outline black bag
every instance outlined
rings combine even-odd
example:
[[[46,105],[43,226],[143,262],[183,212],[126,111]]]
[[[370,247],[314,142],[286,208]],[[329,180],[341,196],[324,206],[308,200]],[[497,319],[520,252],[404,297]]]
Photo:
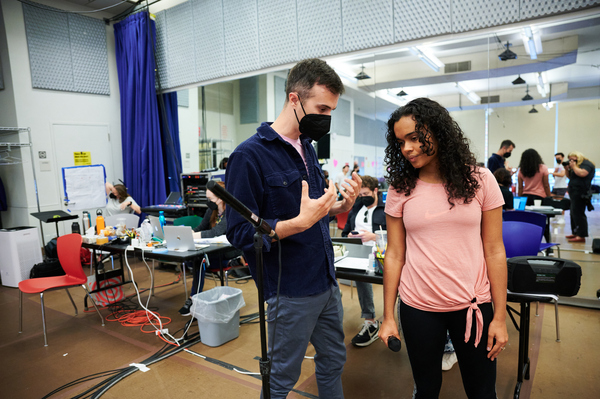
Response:
[[[29,278],[35,278],[57,276],[66,275],[58,259],[54,258],[47,258],[41,263],[35,264],[31,269]]]
[[[50,259],[54,259],[58,258],[57,251],[57,238],[54,238],[47,243],[46,242],[45,249],[45,257]]]

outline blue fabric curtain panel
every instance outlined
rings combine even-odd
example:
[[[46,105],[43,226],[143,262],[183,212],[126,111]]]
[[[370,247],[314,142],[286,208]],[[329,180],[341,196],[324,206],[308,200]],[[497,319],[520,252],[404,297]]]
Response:
[[[182,163],[179,136],[177,92],[171,92],[162,95],[167,125],[161,122],[163,142],[163,151],[166,169],[164,174],[168,177],[166,185],[170,192],[180,192],[179,180],[182,168]],[[165,130],[168,125],[168,131]]]
[[[142,207],[151,205],[164,203],[166,197],[165,168],[163,160],[163,148],[160,129],[159,112],[155,87],[155,65],[153,52],[156,37],[154,21],[150,20],[147,13],[139,12],[114,25],[117,65],[120,94],[122,150],[124,178],[129,193]]]

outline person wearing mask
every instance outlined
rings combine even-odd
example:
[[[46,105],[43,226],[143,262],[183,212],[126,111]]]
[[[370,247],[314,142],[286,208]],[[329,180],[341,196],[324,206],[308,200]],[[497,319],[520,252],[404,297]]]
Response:
[[[207,209],[199,226],[195,228],[193,233],[194,239],[211,238],[220,236],[226,233],[227,220],[225,214],[226,204],[211,191],[206,189],[207,203]],[[193,265],[193,282],[190,296],[179,311],[182,316],[189,316],[191,307],[193,303],[191,297],[197,293],[202,292],[204,283],[205,268],[199,263]],[[225,259],[231,259],[242,254],[242,252],[234,248],[221,256]],[[208,255],[208,262],[212,265],[216,265],[219,260],[219,256],[212,256]],[[226,183],[218,180],[217,184],[224,188]]]
[[[378,190],[378,180],[370,176],[362,176],[362,187],[360,191],[359,196],[352,210],[350,211],[346,225],[342,233],[342,237],[356,237],[361,239],[363,245],[375,246],[376,242],[376,230],[386,230],[386,219],[384,209],[384,205]],[[375,310],[373,298],[373,291],[371,283],[356,281],[357,292],[361,309],[361,316],[364,320],[363,326],[357,335],[353,338],[351,342],[354,346],[361,347],[365,347],[376,341],[378,337],[377,334],[379,330],[379,322],[375,320]]]
[[[543,160],[539,154],[535,149],[528,149],[522,154],[519,166],[517,192],[520,197],[527,196],[527,205],[530,206],[534,205],[534,200],[546,198],[551,196],[548,178],[549,172],[547,166],[543,164]]]
[[[387,346],[390,336],[400,337],[394,315],[396,300],[400,297],[398,311],[415,385],[413,398],[438,398],[442,383],[442,359],[448,330],[458,358],[464,388],[468,398],[496,399],[496,359],[508,342],[506,319],[507,274],[505,251],[502,236],[502,211],[503,199],[498,184],[488,169],[478,167],[463,132],[444,107],[428,98],[418,98],[392,112],[387,125],[385,158],[390,186],[386,202],[388,242],[384,267],[384,318],[378,335]]]
[[[340,191],[343,199],[337,202],[334,183],[326,186],[312,141],[316,141],[329,132],[332,112],[336,107],[344,87],[339,76],[326,62],[317,59],[299,61],[289,72],[286,85],[286,99],[281,112],[273,123],[262,123],[255,134],[238,146],[230,156],[226,177],[226,189],[273,228],[278,239],[265,236],[263,242],[264,297],[267,303],[268,337],[269,356],[271,360],[270,386],[272,399],[286,398],[298,380],[308,344],[312,343],[316,353],[314,358],[318,397],[331,399],[343,399],[343,390],[341,378],[346,358],[343,325],[343,310],[340,291],[335,275],[333,247],[329,231],[330,217],[351,209],[361,189],[361,178],[356,174],[344,179]],[[257,268],[254,246],[255,228],[228,206],[226,213],[228,219],[227,238],[232,245],[242,250],[255,280]]]
[[[345,164],[342,168],[341,172],[337,174],[335,181],[335,187],[337,191],[338,195],[340,193],[343,188],[342,185],[347,177],[348,176],[349,166],[348,164]],[[340,197],[338,198],[341,198],[341,194]]]
[[[551,193],[558,197],[562,197],[566,194],[568,185],[567,183],[566,170],[563,165],[564,159],[564,154],[561,152],[555,154],[555,158],[556,164],[555,168],[552,174],[554,177],[555,183]]]
[[[106,211],[109,216],[121,214],[127,214],[132,213],[141,214],[141,208],[127,192],[126,187],[122,184],[113,185],[110,183],[106,182],[105,187],[106,193],[108,197],[107,200]]]
[[[493,175],[498,183],[504,200],[503,210],[510,210],[514,209],[514,199],[513,194],[511,190],[512,181],[510,172],[504,168],[500,168],[495,171]]]
[[[488,160],[488,169],[493,173],[500,168],[506,168],[506,161],[511,155],[516,145],[510,140],[504,140],[501,144],[499,150],[491,156]]]
[[[568,242],[576,242],[585,243],[588,232],[588,226],[587,217],[585,213],[586,207],[591,211],[594,209],[591,203],[591,185],[595,171],[595,165],[580,152],[573,151],[568,154],[569,163],[568,170],[569,183],[568,184],[568,191],[571,202],[570,213],[572,234],[567,236]]]

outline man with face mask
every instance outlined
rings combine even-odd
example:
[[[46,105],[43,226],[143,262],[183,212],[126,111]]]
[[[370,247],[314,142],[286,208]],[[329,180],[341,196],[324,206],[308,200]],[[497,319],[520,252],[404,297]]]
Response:
[[[564,154],[561,152],[555,154],[556,165],[552,174],[554,177],[555,182],[554,186],[552,190],[552,194],[562,198],[566,194],[568,185],[567,183],[566,172],[565,168],[562,164],[564,160]]]
[[[381,229],[386,231],[386,225],[385,206],[378,191],[378,181],[374,177],[368,176],[362,176],[362,185],[358,199],[348,216],[348,220],[342,233],[342,237],[360,237],[364,245],[374,246],[376,238],[375,231]],[[358,281],[356,283],[358,296],[361,309],[361,316],[365,321],[360,331],[351,341],[354,346],[361,347],[365,347],[376,341],[378,337],[379,323],[375,319],[375,310],[374,306],[372,284]]]
[[[506,159],[510,157],[514,148],[515,148],[515,144],[510,140],[504,140],[501,144],[500,149],[489,158],[487,168],[493,173],[500,168],[505,168]]]
[[[339,76],[323,60],[309,59],[300,62],[289,71],[286,89],[286,99],[282,112],[272,124],[264,123],[258,127],[257,133],[239,145],[230,156],[226,176],[226,188],[253,212],[264,219],[276,232],[280,240],[276,242],[266,235],[263,239],[264,294],[268,307],[268,343],[271,362],[270,386],[272,398],[285,398],[298,380],[308,343],[312,343],[315,349],[315,372],[320,398],[343,398],[341,378],[346,355],[342,322],[343,309],[333,263],[333,249],[329,231],[329,217],[351,209],[361,188],[361,181],[357,174],[345,179],[341,202],[336,200],[336,190],[332,180],[327,187],[311,141],[320,139],[329,131],[331,115],[344,88]],[[253,277],[256,278],[256,261],[253,245],[254,227],[228,206],[226,214],[228,220],[227,237],[232,245],[243,250]],[[280,275],[278,257],[280,249],[282,262]],[[277,295],[279,277],[281,281]]]

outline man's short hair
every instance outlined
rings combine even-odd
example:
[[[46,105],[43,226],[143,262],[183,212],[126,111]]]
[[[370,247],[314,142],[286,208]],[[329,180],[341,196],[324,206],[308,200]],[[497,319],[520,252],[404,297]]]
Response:
[[[361,177],[362,181],[362,187],[365,187],[373,191],[377,188],[378,188],[379,184],[378,180],[376,178],[366,175]]]
[[[500,148],[509,148],[511,146],[516,147],[514,143],[510,140],[505,140],[501,142]]]
[[[340,95],[344,93],[344,86],[340,78],[332,67],[322,60],[313,58],[304,60],[297,63],[289,72],[286,85],[286,102],[289,101],[289,94],[293,92],[297,92],[302,101],[310,98],[310,91],[315,84],[322,85],[334,94]]]
[[[555,156],[560,155],[563,159],[565,157],[564,153],[560,152],[559,152],[555,154]]]
[[[349,165],[347,164],[345,164],[342,168],[343,171],[345,168],[349,168]]]

